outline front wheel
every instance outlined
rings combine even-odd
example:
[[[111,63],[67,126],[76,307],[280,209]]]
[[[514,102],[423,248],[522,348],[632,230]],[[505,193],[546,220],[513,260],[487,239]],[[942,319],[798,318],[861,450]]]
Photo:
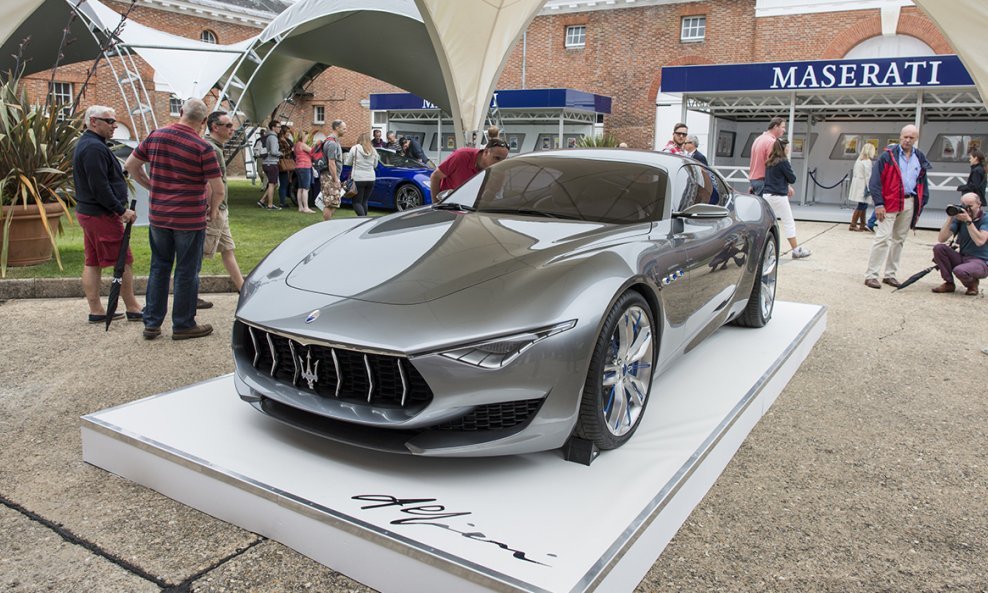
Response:
[[[576,432],[578,436],[591,441],[601,450],[615,449],[629,440],[639,425],[650,393],[655,357],[655,328],[647,302],[638,292],[630,291],[620,297],[609,313],[596,343],[584,389]]]
[[[398,211],[402,211],[423,205],[423,195],[420,189],[416,185],[406,183],[397,189],[395,195],[395,206]]]
[[[775,236],[769,233],[763,249],[759,267],[747,305],[742,313],[734,322],[739,326],[756,328],[763,327],[771,318],[774,307],[778,268],[778,250]]]

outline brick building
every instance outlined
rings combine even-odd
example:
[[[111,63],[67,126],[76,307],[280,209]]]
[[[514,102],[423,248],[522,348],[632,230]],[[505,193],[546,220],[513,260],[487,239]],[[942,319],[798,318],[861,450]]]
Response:
[[[899,35],[923,40],[935,53],[954,53],[935,25],[918,9],[905,0],[875,0],[855,2],[844,0],[717,0],[686,2],[675,0],[638,0],[622,2],[583,0],[549,0],[508,59],[497,89],[567,87],[613,97],[613,110],[604,120],[604,130],[635,147],[651,148],[666,132],[656,130],[656,101],[661,85],[661,66],[676,65],[740,63],[841,57],[863,41],[882,36],[883,8],[895,7],[898,16],[893,30]],[[286,5],[287,0],[140,0],[130,15],[131,20],[177,35],[226,44],[253,37]],[[338,68],[329,68],[290,104],[285,104],[273,114],[292,121],[297,128],[326,133],[333,118],[347,119],[353,137],[372,126],[366,100],[371,93],[401,91],[390,84]],[[150,95],[158,126],[175,121],[177,100],[154,77],[152,69],[138,57],[137,64]],[[38,97],[53,79],[56,92],[71,93],[83,82],[89,63],[60,67],[54,75],[43,73],[30,77],[29,91]],[[103,65],[91,84],[83,104],[102,103],[114,106],[120,115],[127,112],[109,69]],[[123,117],[121,134],[136,138],[143,134]],[[368,37],[400,45],[400,40],[388,40],[386,31],[377,31]],[[106,0],[110,7],[123,13],[130,4]]]

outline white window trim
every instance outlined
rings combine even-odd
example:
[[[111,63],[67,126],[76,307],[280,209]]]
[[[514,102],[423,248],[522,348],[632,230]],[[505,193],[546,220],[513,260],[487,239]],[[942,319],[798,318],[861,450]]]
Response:
[[[706,15],[690,15],[681,18],[681,32],[680,41],[686,43],[700,42],[705,41],[706,33]],[[703,34],[696,36],[687,36],[687,22],[700,20],[702,19],[703,25]],[[691,30],[699,29],[699,27],[693,26],[688,28]]]
[[[200,34],[200,41],[213,44],[218,44],[218,39],[215,33],[208,29],[203,29]],[[204,39],[208,35],[212,39]]]
[[[564,45],[566,49],[571,49],[584,48],[586,45],[586,25],[568,25],[565,30]],[[583,30],[582,42],[571,42],[571,37],[570,32],[579,28]]]
[[[174,96],[169,96],[169,115],[174,116],[180,116],[180,112],[182,104],[182,102],[179,98]],[[173,105],[177,104],[177,108],[173,111]]]
[[[317,105],[313,105],[313,124],[325,124],[325,106]],[[320,118],[319,113],[318,113],[321,108],[322,112],[322,116]]]

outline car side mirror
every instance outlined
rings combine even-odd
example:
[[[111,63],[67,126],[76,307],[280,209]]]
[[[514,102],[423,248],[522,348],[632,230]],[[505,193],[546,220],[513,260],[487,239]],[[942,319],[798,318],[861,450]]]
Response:
[[[672,215],[675,218],[702,219],[717,219],[729,216],[730,211],[724,206],[701,203],[697,203],[690,206],[681,211],[673,212]]]
[[[440,192],[433,198],[433,203],[442,203],[449,195],[453,193],[454,190],[448,189]]]

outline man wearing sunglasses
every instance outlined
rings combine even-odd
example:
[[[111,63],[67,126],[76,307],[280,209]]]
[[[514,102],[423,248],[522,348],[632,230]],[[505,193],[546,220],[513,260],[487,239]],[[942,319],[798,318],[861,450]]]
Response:
[[[84,124],[86,129],[77,143],[73,158],[73,173],[76,192],[76,216],[84,235],[84,251],[85,261],[82,276],[82,285],[90,310],[88,322],[99,323],[106,321],[106,312],[100,298],[101,268],[115,266],[120,251],[125,223],[136,220],[136,213],[128,207],[128,189],[121,164],[106,144],[117,128],[114,109],[94,104],[86,110]],[[126,316],[129,321],[142,321],[142,313],[133,291],[132,256],[128,247],[120,294],[126,306]]]
[[[219,251],[224,266],[238,291],[241,289],[244,280],[235,255],[235,244],[230,230],[228,208],[226,160],[223,147],[234,135],[234,125],[229,115],[223,111],[213,111],[207,118],[207,139],[212,147],[221,171],[223,196],[218,207],[217,215],[207,221],[203,258],[212,259]],[[211,196],[207,195],[207,200],[211,202]]]
[[[674,126],[674,130],[672,138],[661,151],[673,154],[685,154],[686,151],[684,146],[688,136],[688,126],[684,123],[678,123]]]
[[[459,187],[475,175],[495,164],[508,158],[509,150],[507,143],[499,138],[491,138],[484,149],[466,147],[455,150],[432,174],[430,178],[430,188],[433,199],[442,191],[455,189]]]

